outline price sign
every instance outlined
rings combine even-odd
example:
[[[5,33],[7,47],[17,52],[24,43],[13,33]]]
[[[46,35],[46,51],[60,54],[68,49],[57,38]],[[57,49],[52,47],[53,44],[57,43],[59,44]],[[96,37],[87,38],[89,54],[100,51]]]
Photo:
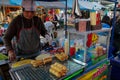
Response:
[[[97,43],[98,41],[98,35],[95,33],[91,33],[87,35],[87,44],[86,42],[87,47],[89,47],[93,44]]]

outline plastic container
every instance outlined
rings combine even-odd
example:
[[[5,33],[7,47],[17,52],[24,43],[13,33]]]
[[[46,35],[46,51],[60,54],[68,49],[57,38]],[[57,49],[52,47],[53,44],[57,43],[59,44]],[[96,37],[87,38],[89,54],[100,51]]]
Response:
[[[76,47],[72,46],[70,48],[70,56],[76,55],[75,54],[75,48]]]
[[[65,54],[68,54],[69,52],[69,43],[68,39],[65,39],[65,45],[64,46]]]
[[[96,25],[96,11],[95,10],[91,10],[90,13],[90,20],[91,18],[90,22],[91,20],[91,25]]]

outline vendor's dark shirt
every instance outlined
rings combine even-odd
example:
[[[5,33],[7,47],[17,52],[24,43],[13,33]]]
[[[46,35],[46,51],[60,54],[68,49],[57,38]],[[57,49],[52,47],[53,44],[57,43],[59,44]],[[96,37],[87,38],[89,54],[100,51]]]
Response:
[[[18,15],[17,17],[13,19],[13,20],[10,24],[3,38],[4,43],[7,49],[7,51],[13,49],[11,41],[13,39],[14,35],[18,41],[19,37],[19,33],[23,26],[24,23],[24,28],[28,28],[32,27],[33,24],[31,23],[34,22],[34,25],[42,36],[46,36],[45,35],[47,32],[45,28],[43,23],[42,23],[41,19],[36,16],[33,17],[33,19],[29,20],[22,16],[23,15]],[[22,25],[22,21],[23,19],[23,23]]]

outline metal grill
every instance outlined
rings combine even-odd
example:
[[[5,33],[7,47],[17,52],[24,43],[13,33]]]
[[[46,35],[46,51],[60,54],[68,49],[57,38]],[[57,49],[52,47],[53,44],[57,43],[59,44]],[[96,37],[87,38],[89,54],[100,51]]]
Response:
[[[82,62],[74,60],[75,59],[69,59],[66,61],[64,61],[62,62],[56,59],[53,59],[52,63],[44,65],[45,66],[41,66],[37,68],[35,68],[31,65],[25,65],[20,67],[14,68],[9,71],[12,78],[12,80],[62,80],[73,73],[84,68],[86,65],[87,64],[82,64]],[[67,67],[68,73],[67,71],[66,75],[60,78],[55,77],[55,76],[50,73],[49,72],[50,65],[51,65],[56,62],[57,62],[58,62],[62,64]]]
[[[19,68],[10,70],[10,74],[12,75],[12,79],[15,80],[54,80],[50,77],[49,72],[45,71],[42,67],[37,68],[33,68],[33,67],[26,65],[28,66],[23,66]]]

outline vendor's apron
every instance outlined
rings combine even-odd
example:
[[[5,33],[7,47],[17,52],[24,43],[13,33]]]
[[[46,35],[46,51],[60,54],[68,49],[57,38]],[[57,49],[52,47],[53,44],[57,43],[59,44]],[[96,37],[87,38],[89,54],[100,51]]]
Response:
[[[17,42],[17,49],[16,47],[17,58],[33,58],[40,54],[40,40],[38,31],[35,30],[38,30],[34,27],[36,26],[33,26],[33,22],[34,23],[32,19],[32,27],[30,28],[26,28],[24,27],[28,25],[24,25],[23,20],[22,21],[22,28],[20,32],[19,33],[19,38]]]

